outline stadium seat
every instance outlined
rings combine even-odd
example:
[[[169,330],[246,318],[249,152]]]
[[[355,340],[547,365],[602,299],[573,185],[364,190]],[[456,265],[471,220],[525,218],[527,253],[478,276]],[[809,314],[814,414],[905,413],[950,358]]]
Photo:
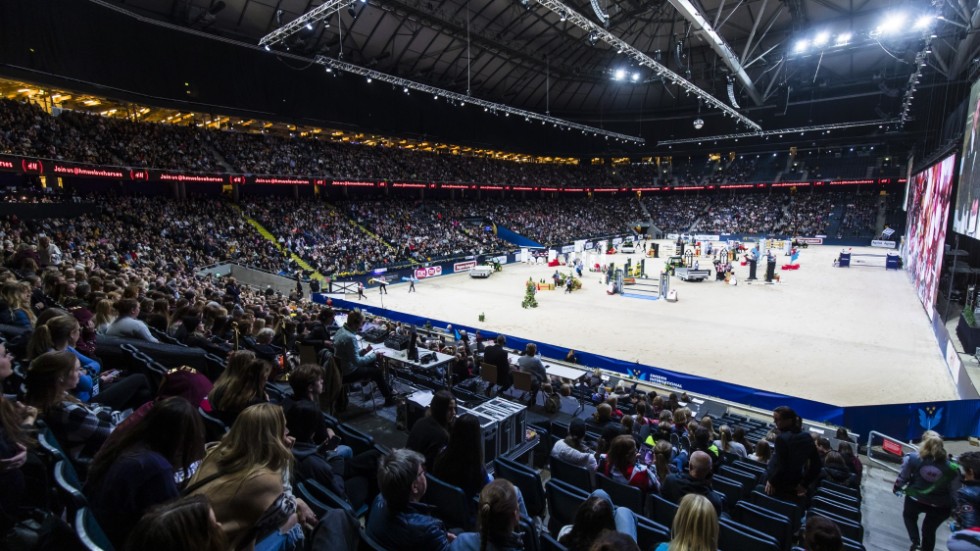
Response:
[[[89,551],[114,551],[114,548],[99,525],[89,507],[83,507],[76,512],[74,516],[74,528],[83,547]]]
[[[78,510],[88,505],[87,499],[82,492],[82,488],[74,469],[67,460],[59,460],[54,467],[54,478],[59,499],[66,508],[66,516],[71,519]]]
[[[628,508],[638,515],[642,515],[644,511],[644,496],[642,491],[637,487],[621,483],[600,473],[595,473],[597,489],[603,490],[608,493],[612,501],[615,505]]]
[[[788,517],[756,506],[743,500],[738,503],[732,512],[734,520],[758,531],[773,536],[778,542],[780,549],[789,549],[792,542],[793,528]]]
[[[819,485],[820,488],[824,488],[856,499],[860,501],[861,499],[861,494],[860,489],[851,488],[847,486],[841,485],[824,479]]]
[[[471,531],[474,527],[474,520],[475,506],[472,500],[466,496],[462,489],[442,481],[430,473],[425,474],[428,483],[426,492],[422,499],[426,503],[434,506],[436,510],[436,516],[443,520],[449,528],[461,528]]]
[[[342,438],[342,443],[351,447],[355,455],[375,449],[373,437],[358,430],[346,424],[342,423],[335,428]]]
[[[296,492],[305,500],[308,497],[314,501],[316,507],[312,504],[308,503],[317,515],[318,518],[323,516],[328,508],[338,509],[343,509],[356,518],[366,517],[371,503],[362,504],[356,511],[351,504],[341,496],[335,493],[315,480],[307,479],[297,484],[298,489],[301,485],[303,489]]]
[[[826,511],[818,507],[811,506],[807,513],[807,518],[812,515],[822,516],[836,523],[844,537],[857,542],[863,542],[864,530],[862,525],[846,518],[838,516],[831,512]]]
[[[672,526],[674,518],[678,509],[678,505],[655,493],[650,493],[647,497],[647,516],[659,523],[666,526]]]
[[[229,429],[222,420],[205,412],[203,408],[199,406],[198,411],[201,416],[204,425],[206,441],[211,442],[215,442],[220,440],[227,433]]]
[[[770,536],[726,518],[720,518],[719,551],[780,551],[781,549],[777,540]]]
[[[552,478],[545,485],[546,494],[548,499],[549,520],[548,529],[552,534],[557,534],[561,527],[573,523],[578,507],[590,496],[585,491]]]
[[[858,499],[848,495],[842,494],[824,487],[818,487],[814,494],[814,497],[819,497],[850,507],[860,509],[861,505],[861,501]]]
[[[651,550],[661,543],[670,541],[671,537],[670,528],[647,518],[641,515],[636,516],[637,526],[637,544],[641,550]]]
[[[540,536],[540,551],[567,551],[566,547],[557,541],[557,538],[546,532],[542,532]]]
[[[740,500],[744,497],[742,485],[737,481],[728,478],[722,475],[714,475],[711,480],[713,490],[724,496],[724,502],[725,510],[730,512]]]
[[[543,517],[546,509],[546,497],[540,475],[532,469],[505,458],[499,457],[494,460],[494,477],[503,478],[509,481],[521,491],[528,514],[532,517]]]
[[[748,498],[750,502],[763,508],[783,515],[790,519],[791,525],[794,531],[799,529],[802,515],[802,508],[795,503],[774,498],[759,491],[753,491]]]
[[[811,499],[810,505],[821,509],[860,524],[862,519],[861,508],[855,508],[821,496],[816,496]]]
[[[587,468],[577,466],[555,457],[551,456],[549,461],[551,477],[581,489],[591,491],[593,487],[592,474]]]

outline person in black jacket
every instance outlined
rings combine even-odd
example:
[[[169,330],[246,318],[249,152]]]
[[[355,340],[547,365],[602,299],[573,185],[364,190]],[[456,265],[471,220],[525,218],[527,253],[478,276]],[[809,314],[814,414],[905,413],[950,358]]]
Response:
[[[443,449],[448,445],[450,428],[456,417],[456,402],[449,390],[441,390],[436,392],[431,402],[428,415],[417,421],[412,427],[405,448],[421,453],[425,458],[426,470],[431,471],[435,460]]]
[[[774,452],[767,466],[765,493],[777,498],[798,503],[806,497],[806,490],[818,477],[822,466],[817,448],[810,434],[802,431],[802,420],[795,411],[787,406],[780,406],[773,411],[773,418],[779,433],[774,443]]]
[[[512,379],[510,373],[510,366],[507,353],[503,347],[506,343],[506,338],[503,334],[496,337],[496,344],[486,348],[484,352],[483,362],[497,366],[497,383],[500,387],[498,393],[502,393],[512,386]],[[488,394],[492,388],[488,387]]]
[[[661,490],[663,497],[675,503],[679,503],[684,496],[691,493],[705,496],[711,503],[720,517],[723,507],[723,501],[719,494],[713,491],[711,483],[712,465],[711,457],[705,452],[696,450],[690,457],[688,471],[684,473],[677,473],[668,475],[663,483]]]
[[[332,450],[330,440],[319,443],[315,441],[315,435],[322,418],[322,414],[314,403],[306,400],[294,403],[286,415],[286,421],[290,436],[296,439],[291,451],[295,460],[294,474],[296,481],[315,480],[341,497],[348,500],[355,509],[368,502],[377,492],[374,476],[381,453],[376,450],[370,450],[349,458]]]

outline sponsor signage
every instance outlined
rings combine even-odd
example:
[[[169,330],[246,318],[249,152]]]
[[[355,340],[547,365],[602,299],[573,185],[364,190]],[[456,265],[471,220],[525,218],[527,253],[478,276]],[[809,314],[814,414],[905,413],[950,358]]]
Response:
[[[158,176],[159,181],[187,182],[194,183],[224,183],[224,178],[216,175],[191,174],[171,173],[160,173]]]
[[[721,239],[719,235],[700,234],[696,234],[692,237],[696,241],[718,241]]]
[[[883,440],[882,447],[883,451],[890,453],[897,456],[902,456],[902,447],[900,443],[886,438]]]
[[[496,262],[502,265],[506,264],[508,263],[508,259],[507,255],[500,255],[502,256],[493,257],[489,259],[492,262]]]
[[[367,181],[358,181],[338,180],[334,180],[330,182],[332,186],[341,187],[375,187],[375,182]],[[386,183],[382,182],[381,181],[382,188]]]
[[[288,185],[309,185],[312,181],[308,179],[303,179],[283,177],[255,177],[254,184]]]
[[[424,279],[429,277],[433,277],[442,275],[442,266],[431,266],[429,267],[424,267],[415,269],[414,274],[416,279]]]
[[[566,245],[561,248],[561,253],[565,254],[569,253],[574,252],[574,244],[570,245]]]
[[[812,245],[823,245],[823,237],[797,237],[796,240],[798,243]]]
[[[454,273],[464,272],[468,271],[473,268],[477,266],[477,262],[474,260],[470,261],[460,262],[454,264]]]
[[[895,241],[885,240],[872,240],[871,245],[873,247],[895,249],[896,245]]]

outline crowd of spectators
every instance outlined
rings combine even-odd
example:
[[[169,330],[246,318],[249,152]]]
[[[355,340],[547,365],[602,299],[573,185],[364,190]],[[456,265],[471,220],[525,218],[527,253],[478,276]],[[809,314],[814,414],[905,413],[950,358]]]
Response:
[[[598,188],[661,185],[685,186],[710,183],[759,182],[773,181],[784,167],[785,157],[771,157],[759,162],[741,157],[731,162],[698,157],[660,159],[656,162],[617,164],[519,162],[443,150],[435,152],[405,148],[332,141],[320,134],[286,136],[270,133],[211,129],[193,124],[162,124],[133,121],[60,109],[54,117],[35,104],[0,99],[0,153],[95,164],[199,172],[223,172],[283,176],[379,180],[573,188]],[[865,172],[879,161],[874,157],[848,158],[838,161],[847,164],[846,174]],[[823,157],[810,163],[825,165],[813,173],[839,173],[832,158]]]

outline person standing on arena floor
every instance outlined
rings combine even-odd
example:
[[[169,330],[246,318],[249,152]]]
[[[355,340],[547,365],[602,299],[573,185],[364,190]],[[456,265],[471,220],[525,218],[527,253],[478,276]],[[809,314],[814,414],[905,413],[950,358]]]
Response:
[[[379,284],[379,294],[388,294],[387,291],[386,286],[387,288],[387,282],[384,277],[378,277],[377,280]]]
[[[904,456],[901,472],[895,482],[893,490],[896,494],[905,489],[904,507],[902,516],[912,544],[910,550],[934,551],[935,545],[935,534],[940,525],[949,517],[953,507],[953,496],[957,494],[960,486],[959,468],[955,463],[950,462],[940,436],[933,431],[926,431],[923,435],[918,451]],[[918,516],[925,513],[920,536]]]
[[[409,293],[416,292],[415,284],[416,278],[410,276],[409,280],[410,286],[408,290]]]
[[[366,295],[364,293],[364,286],[362,282],[358,282],[357,290],[358,294],[358,300],[360,301],[362,298],[367,299]]]

